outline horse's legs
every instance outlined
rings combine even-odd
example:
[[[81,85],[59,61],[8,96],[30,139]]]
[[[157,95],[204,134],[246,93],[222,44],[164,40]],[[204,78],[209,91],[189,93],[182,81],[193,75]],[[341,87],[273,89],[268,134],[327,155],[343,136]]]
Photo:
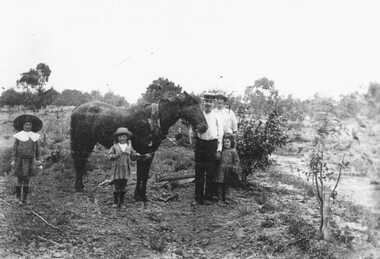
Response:
[[[86,175],[87,171],[86,165],[87,159],[91,151],[72,151],[72,157],[76,176],[75,185],[75,190],[78,192],[82,192],[84,189],[83,179],[83,175]]]
[[[151,158],[147,159],[143,159],[137,160],[137,178],[135,190],[134,197],[136,201],[144,201],[144,202],[148,201],[148,200],[146,196],[146,189],[147,183],[149,176],[149,170],[153,160],[153,155]]]

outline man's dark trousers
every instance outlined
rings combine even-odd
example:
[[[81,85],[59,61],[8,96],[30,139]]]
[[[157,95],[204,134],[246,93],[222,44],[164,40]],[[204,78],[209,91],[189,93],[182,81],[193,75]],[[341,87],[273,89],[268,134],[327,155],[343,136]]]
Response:
[[[199,138],[196,138],[195,147],[195,200],[200,203],[203,203],[204,200],[211,200],[212,198],[214,187],[214,179],[216,167],[215,168],[216,163],[217,139],[209,140],[203,140]],[[205,176],[206,174],[206,188],[204,191],[204,186]]]

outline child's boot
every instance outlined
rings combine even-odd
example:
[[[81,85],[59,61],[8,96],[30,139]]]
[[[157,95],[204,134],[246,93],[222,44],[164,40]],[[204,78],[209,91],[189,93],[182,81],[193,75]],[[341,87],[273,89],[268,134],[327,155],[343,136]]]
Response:
[[[119,192],[113,192],[113,203],[112,207],[114,208],[118,207],[119,197]]]
[[[16,202],[20,204],[22,203],[21,200],[21,186],[16,186]]]
[[[118,207],[121,207],[123,205],[125,196],[125,191],[121,191],[123,192],[119,192],[119,202]]]
[[[23,186],[23,196],[22,203],[25,203],[23,204],[27,203],[27,198],[29,190],[29,187],[27,186]]]

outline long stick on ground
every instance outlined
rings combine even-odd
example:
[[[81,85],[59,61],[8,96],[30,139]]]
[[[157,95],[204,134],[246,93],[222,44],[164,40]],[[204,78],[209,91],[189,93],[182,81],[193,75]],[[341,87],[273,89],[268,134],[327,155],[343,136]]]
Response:
[[[195,178],[195,173],[193,172],[191,173],[185,173],[179,174],[181,173],[176,174],[158,175],[156,175],[156,183],[164,181],[171,181],[184,179]]]
[[[36,235],[37,237],[45,241],[49,242],[58,246],[62,247],[64,246],[56,242],[42,237],[38,235]]]
[[[47,224],[55,229],[58,229],[59,231],[59,228],[53,225],[48,222],[41,216],[35,212],[33,211],[31,211],[32,213],[38,217]]]
[[[0,202],[1,201],[9,206],[11,206],[11,204],[10,204],[4,200],[0,198]]]
[[[32,213],[38,217],[47,224],[55,229],[59,230],[61,229],[53,225],[48,222],[41,216],[35,212],[31,210],[30,210]],[[0,202],[1,201],[6,204],[10,206],[12,205],[10,204],[4,200],[0,198]]]

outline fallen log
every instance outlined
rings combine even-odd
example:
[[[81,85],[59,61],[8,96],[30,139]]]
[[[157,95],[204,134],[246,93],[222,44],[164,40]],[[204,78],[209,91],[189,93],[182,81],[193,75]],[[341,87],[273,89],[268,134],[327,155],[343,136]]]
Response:
[[[185,179],[191,178],[195,178],[195,173],[193,172],[190,173],[186,172],[183,172],[179,173],[175,173],[160,175],[157,174],[155,175],[156,179],[156,183],[166,181],[171,181]]]

